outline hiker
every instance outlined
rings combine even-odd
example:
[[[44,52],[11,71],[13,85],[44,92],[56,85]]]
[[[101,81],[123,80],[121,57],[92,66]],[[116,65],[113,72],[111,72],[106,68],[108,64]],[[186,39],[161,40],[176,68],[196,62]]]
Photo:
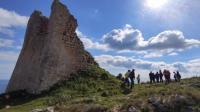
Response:
[[[177,81],[177,76],[176,72],[172,72],[174,73],[174,77],[176,83]]]
[[[135,69],[132,69],[132,70],[129,75],[129,77],[131,81],[131,90],[134,86],[135,74]]]
[[[125,73],[125,78],[124,82],[126,86],[127,83],[128,88],[130,84],[129,77],[129,76],[131,72],[131,70],[128,70],[126,74]]]
[[[171,81],[171,74],[169,70],[168,70],[167,74],[168,72],[168,79],[170,83]]]
[[[156,72],[155,77],[157,83],[159,83],[159,74],[160,73]]]
[[[167,80],[167,70],[164,70],[163,72],[165,79],[165,85],[168,81]]]
[[[156,78],[156,74],[152,72],[152,79],[154,84],[156,81],[155,82]]]
[[[138,74],[137,79],[138,84],[140,84],[140,74]]]
[[[181,76],[178,70],[176,74],[177,74],[177,81],[180,82],[181,78]]]
[[[151,85],[153,82],[153,76],[154,78],[153,74],[154,75],[152,71],[149,73],[150,83]]]
[[[159,70],[159,74],[160,82],[163,83],[163,74],[161,70]]]
[[[152,83],[152,79],[151,72],[149,74],[150,85]]]
[[[164,73],[165,79],[165,83],[167,84],[171,82],[171,77],[170,76],[171,74],[169,70],[164,70],[163,75]]]

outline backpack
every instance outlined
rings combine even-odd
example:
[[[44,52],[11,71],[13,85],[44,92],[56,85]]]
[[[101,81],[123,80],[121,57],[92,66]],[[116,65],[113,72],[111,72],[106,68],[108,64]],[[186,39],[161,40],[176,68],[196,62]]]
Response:
[[[133,71],[131,71],[129,75],[129,77],[134,78],[135,78],[135,72]]]

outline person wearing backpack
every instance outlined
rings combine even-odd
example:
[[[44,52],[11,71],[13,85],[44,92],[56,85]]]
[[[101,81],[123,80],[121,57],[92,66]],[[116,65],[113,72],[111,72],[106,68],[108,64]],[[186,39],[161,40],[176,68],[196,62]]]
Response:
[[[129,88],[130,83],[129,78],[131,71],[132,70],[128,70],[125,74],[124,82],[126,86],[126,83]]]
[[[129,77],[131,81],[131,90],[134,86],[135,74],[135,69],[132,69],[132,70],[129,75]]]

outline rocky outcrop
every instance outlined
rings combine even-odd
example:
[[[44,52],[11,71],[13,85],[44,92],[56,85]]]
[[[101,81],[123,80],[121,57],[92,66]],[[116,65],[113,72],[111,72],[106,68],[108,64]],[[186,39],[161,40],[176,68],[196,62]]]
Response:
[[[55,107],[46,107],[48,108],[40,109],[35,109],[29,112],[55,112]]]
[[[54,0],[51,9],[51,14],[49,18],[43,16],[40,11],[34,11],[30,18],[28,23],[24,42],[23,47],[10,80],[7,88],[7,92],[17,91],[18,90],[25,90],[30,93],[35,94],[39,93],[44,90],[46,90],[56,83],[61,80],[65,80],[69,78],[71,74],[81,69],[86,69],[90,65],[98,65],[94,60],[92,56],[86,50],[85,52],[83,44],[80,40],[75,32],[77,25],[77,21],[70,13],[66,6],[59,2],[59,0]]]
[[[167,97],[151,97],[148,99],[148,103],[153,107],[154,112],[172,112],[170,111],[175,112],[196,112],[199,110],[194,110],[191,106],[195,104],[195,101],[191,98],[184,96],[176,94],[177,95],[171,95]]]

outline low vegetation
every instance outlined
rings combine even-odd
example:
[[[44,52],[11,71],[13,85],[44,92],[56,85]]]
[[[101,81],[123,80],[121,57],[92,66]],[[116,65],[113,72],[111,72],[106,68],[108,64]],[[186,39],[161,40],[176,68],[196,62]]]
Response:
[[[183,112],[190,108],[196,111],[200,111],[200,78],[194,78],[182,80],[180,83],[172,83],[167,85],[163,84],[147,84],[137,85],[131,90],[123,86],[122,82],[111,75],[106,71],[98,67],[93,66],[88,69],[84,71],[80,71],[76,74],[72,74],[72,76],[69,80],[60,82],[53,87],[48,91],[36,96],[27,94],[25,91],[21,91],[10,94],[11,96],[10,101],[5,100],[5,95],[0,95],[0,112],[28,112],[34,109],[40,109],[49,107],[54,106],[56,111],[75,112],[91,112],[106,111],[125,112],[129,110],[136,110],[140,112],[146,112],[161,111],[159,106],[165,106],[166,111],[177,112]],[[173,100],[179,98],[177,101]],[[6,109],[5,107],[9,107]]]

